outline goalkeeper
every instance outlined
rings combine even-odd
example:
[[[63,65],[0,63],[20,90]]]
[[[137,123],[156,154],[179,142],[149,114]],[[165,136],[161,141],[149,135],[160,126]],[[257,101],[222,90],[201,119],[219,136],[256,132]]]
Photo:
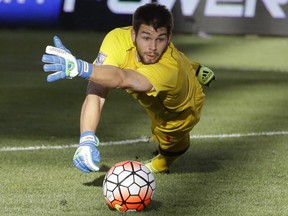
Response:
[[[76,168],[87,173],[99,170],[101,158],[98,148],[99,140],[95,134],[98,126],[101,114],[109,89],[124,89],[135,98],[146,111],[151,121],[152,139],[159,143],[159,154],[145,164],[152,172],[165,172],[173,162],[189,148],[190,142],[190,132],[200,119],[200,114],[205,96],[201,85],[208,85],[215,77],[213,71],[195,62],[191,62],[184,54],[177,50],[171,41],[173,26],[173,17],[169,10],[163,5],[153,3],[140,6],[134,13],[132,27],[117,28],[108,33],[102,43],[98,55],[93,64],[88,63],[75,57],[62,43],[58,37],[54,37],[54,47],[48,46],[41,60],[46,63],[43,68],[45,72],[52,72],[47,78],[48,83],[61,79],[79,76],[89,80],[86,97],[82,106],[80,122],[80,142],[72,160]]]

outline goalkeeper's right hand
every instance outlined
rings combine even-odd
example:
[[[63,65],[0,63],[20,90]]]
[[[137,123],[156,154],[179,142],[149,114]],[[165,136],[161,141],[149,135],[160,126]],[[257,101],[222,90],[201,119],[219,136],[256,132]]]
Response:
[[[101,161],[100,153],[97,147],[99,145],[99,141],[98,139],[92,131],[86,131],[81,134],[80,138],[80,142],[79,146],[76,151],[73,158],[73,163],[76,168],[83,172],[89,173],[94,171],[98,171],[100,167],[99,168],[100,159]]]
[[[42,57],[42,62],[47,63],[43,67],[44,72],[53,72],[47,76],[47,82],[53,82],[62,79],[66,78],[71,79],[74,77],[79,76],[88,80],[93,71],[93,66],[87,62],[80,59],[76,59],[76,57],[72,55],[70,51],[63,45],[60,39],[56,36],[54,36],[54,43],[55,47],[51,46],[46,46],[46,53]]]

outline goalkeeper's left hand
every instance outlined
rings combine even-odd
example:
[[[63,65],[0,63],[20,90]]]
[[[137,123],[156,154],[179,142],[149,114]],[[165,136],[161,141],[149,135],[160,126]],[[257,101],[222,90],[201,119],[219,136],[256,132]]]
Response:
[[[200,84],[207,86],[210,86],[211,82],[216,79],[215,76],[214,72],[209,68],[204,66],[200,66],[197,71],[196,74],[198,80]]]
[[[86,131],[81,134],[80,139],[79,147],[77,149],[73,157],[73,163],[76,168],[83,172],[89,173],[94,171],[98,171],[100,168],[99,164],[101,160],[100,153],[97,147],[98,147],[99,143],[99,140],[92,131]]]
[[[62,43],[60,39],[56,36],[53,37],[54,42],[54,46],[46,46],[46,53],[50,55],[43,54],[42,58],[42,62],[50,64],[43,65],[43,70],[46,72],[54,72],[47,76],[47,82],[53,82],[59,80],[59,79],[70,78],[70,79],[76,76],[79,76],[87,79],[91,76],[92,72],[92,65],[80,59],[76,59],[66,47]]]

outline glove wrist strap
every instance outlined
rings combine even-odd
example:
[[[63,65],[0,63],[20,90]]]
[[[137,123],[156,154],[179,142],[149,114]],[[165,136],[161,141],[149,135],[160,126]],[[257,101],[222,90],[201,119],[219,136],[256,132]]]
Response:
[[[93,71],[93,65],[87,62],[80,59],[77,59],[78,70],[79,72],[79,76],[86,79],[89,79]]]
[[[95,134],[91,131],[86,131],[82,133],[81,132],[80,138],[80,142],[79,140],[80,145],[86,143],[92,143],[96,146],[100,145],[99,144],[99,140]]]

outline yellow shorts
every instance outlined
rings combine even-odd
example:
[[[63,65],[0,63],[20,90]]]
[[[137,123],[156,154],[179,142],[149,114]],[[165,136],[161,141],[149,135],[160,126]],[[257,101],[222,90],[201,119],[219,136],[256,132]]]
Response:
[[[200,119],[200,115],[204,100],[205,95],[201,90],[195,99],[195,109],[189,108],[178,114],[175,118],[164,123],[159,124],[159,121],[155,120],[152,120],[152,139],[159,143],[159,150],[161,154],[168,156],[175,156],[183,154],[189,147],[190,143],[190,132]]]

